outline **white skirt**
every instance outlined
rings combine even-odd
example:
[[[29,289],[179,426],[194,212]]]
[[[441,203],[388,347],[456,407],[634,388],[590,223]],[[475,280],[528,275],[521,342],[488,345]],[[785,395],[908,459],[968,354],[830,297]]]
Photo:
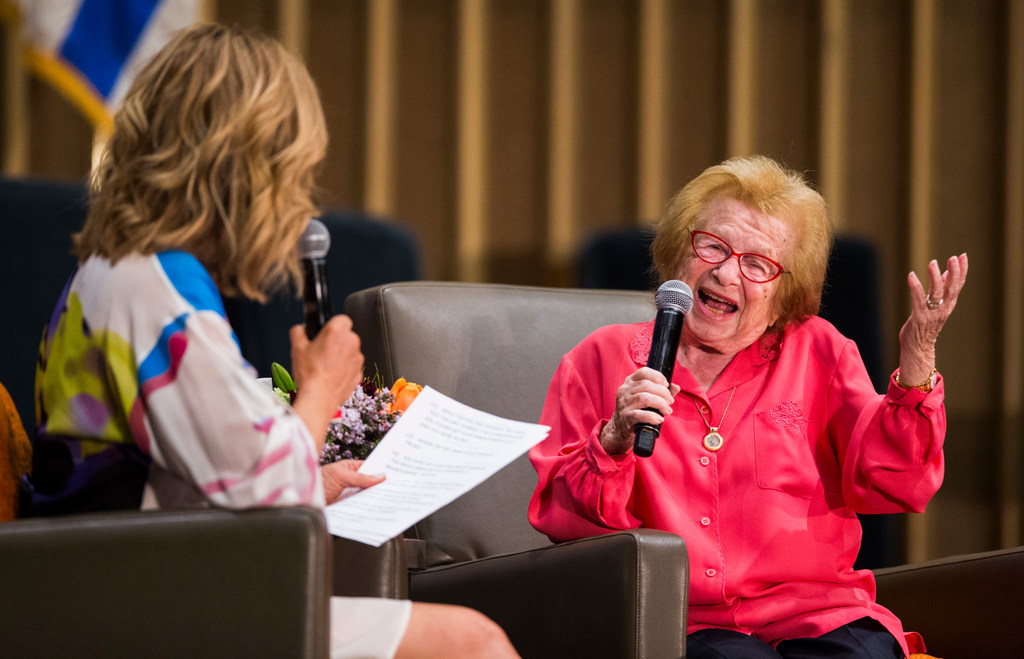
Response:
[[[332,597],[330,603],[330,655],[332,659],[392,659],[406,631],[410,619],[412,602],[408,600],[395,600],[375,598]]]

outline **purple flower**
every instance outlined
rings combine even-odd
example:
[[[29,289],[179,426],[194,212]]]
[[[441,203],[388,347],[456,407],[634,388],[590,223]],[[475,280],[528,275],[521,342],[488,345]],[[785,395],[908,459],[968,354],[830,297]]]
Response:
[[[394,397],[388,388],[378,388],[366,379],[362,386],[358,387],[344,404],[340,407],[339,412],[330,424],[320,460],[321,464],[326,464],[343,459],[365,459],[396,421],[400,413],[388,413],[388,404],[394,402]]]

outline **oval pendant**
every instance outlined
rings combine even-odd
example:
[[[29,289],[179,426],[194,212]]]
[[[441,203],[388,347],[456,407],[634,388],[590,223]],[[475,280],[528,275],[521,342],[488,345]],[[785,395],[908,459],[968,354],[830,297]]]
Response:
[[[717,429],[712,429],[703,439],[703,444],[706,449],[713,452],[718,451],[722,446],[724,441],[721,435],[717,433]]]

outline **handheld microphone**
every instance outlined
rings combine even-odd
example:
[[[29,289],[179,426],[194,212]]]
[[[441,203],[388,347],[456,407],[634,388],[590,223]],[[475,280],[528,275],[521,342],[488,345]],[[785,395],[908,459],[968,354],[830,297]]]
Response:
[[[312,340],[332,315],[326,263],[326,257],[330,247],[330,234],[325,225],[318,219],[311,218],[297,245],[298,253],[302,261],[304,281],[303,307],[307,337]]]
[[[647,366],[664,374],[667,380],[671,383],[681,331],[685,314],[689,312],[693,304],[693,294],[688,285],[678,280],[670,280],[660,286],[655,297],[657,313]],[[634,454],[640,457],[651,457],[655,442],[660,433],[660,426],[644,423],[635,424]]]

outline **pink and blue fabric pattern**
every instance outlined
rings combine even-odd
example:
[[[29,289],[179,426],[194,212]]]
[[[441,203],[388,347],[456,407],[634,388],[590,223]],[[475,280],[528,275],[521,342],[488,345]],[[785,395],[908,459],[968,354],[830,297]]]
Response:
[[[54,514],[96,509],[140,507],[146,489],[159,506],[210,504],[243,507],[251,505],[322,504],[315,448],[301,420],[254,379],[252,370],[240,354],[237,340],[226,319],[220,294],[206,270],[192,255],[182,252],[166,252],[151,256],[128,256],[114,265],[94,256],[79,267],[59,301],[41,342],[36,389],[39,434],[36,443],[37,457],[28,514]],[[199,489],[183,483],[200,483]]]

